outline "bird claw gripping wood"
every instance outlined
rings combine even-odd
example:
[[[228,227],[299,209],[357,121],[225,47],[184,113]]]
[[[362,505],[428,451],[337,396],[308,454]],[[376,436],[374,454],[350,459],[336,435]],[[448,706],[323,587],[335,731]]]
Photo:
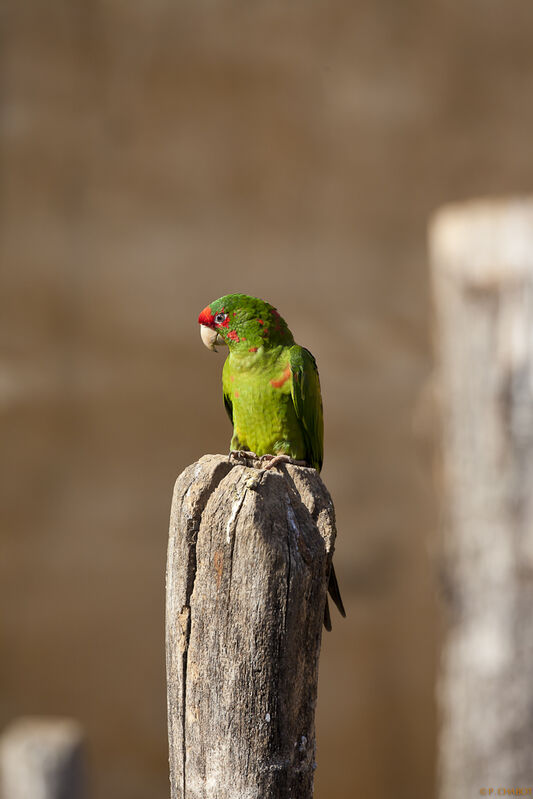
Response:
[[[254,461],[259,459],[256,453],[245,450],[230,450],[228,458],[230,464],[233,458],[236,461],[242,461],[246,462],[250,460]]]
[[[287,463],[299,466],[308,466],[306,460],[297,460],[285,454],[265,454],[259,457],[256,453],[246,450],[231,450],[228,457],[229,463],[233,460],[243,462],[247,464],[250,461],[259,461],[261,464],[261,471],[265,471],[270,470],[278,466],[282,463]]]
[[[304,460],[296,460],[285,454],[271,455],[273,454],[264,454],[259,459],[261,463],[266,462],[266,465],[262,466],[263,471],[269,470],[277,466],[282,463],[287,463],[299,466],[308,466],[307,462]]]

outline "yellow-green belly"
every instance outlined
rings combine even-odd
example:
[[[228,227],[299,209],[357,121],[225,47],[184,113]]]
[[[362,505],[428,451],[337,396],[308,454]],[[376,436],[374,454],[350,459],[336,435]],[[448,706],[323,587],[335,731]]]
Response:
[[[274,389],[268,380],[262,381],[254,380],[251,386],[249,381],[236,378],[233,385],[233,410],[234,434],[231,444],[231,449],[246,449],[258,455],[284,453],[296,459],[305,459],[307,454],[300,425],[295,413],[289,385]]]

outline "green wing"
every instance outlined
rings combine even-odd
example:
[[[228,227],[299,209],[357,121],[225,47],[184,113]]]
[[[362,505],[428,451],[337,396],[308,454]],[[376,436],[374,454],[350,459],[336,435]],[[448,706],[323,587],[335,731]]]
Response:
[[[289,351],[289,363],[292,375],[292,381],[291,392],[296,415],[301,425],[306,449],[306,458],[312,466],[320,472],[323,461],[323,412],[318,371],[314,356],[306,349],[294,344]]]
[[[223,394],[224,404],[231,423],[233,424],[233,406],[231,398],[231,383],[230,376],[229,355],[224,364],[222,377],[223,387]]]

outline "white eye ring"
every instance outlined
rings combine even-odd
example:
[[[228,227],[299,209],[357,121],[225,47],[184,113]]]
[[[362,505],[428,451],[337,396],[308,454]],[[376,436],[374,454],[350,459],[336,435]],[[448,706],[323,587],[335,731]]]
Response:
[[[227,313],[218,313],[214,318],[214,322],[217,324],[222,324],[220,323],[224,322],[227,317]]]

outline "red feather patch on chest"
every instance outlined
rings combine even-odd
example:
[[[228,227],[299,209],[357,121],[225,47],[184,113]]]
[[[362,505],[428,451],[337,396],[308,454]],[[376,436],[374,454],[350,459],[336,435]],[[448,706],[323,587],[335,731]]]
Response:
[[[291,373],[290,367],[291,366],[287,365],[281,377],[277,380],[273,380],[273,379],[269,381],[273,388],[281,388],[290,377]]]
[[[235,330],[230,330],[228,333],[228,338],[229,338],[233,341],[238,342],[241,340]]]

